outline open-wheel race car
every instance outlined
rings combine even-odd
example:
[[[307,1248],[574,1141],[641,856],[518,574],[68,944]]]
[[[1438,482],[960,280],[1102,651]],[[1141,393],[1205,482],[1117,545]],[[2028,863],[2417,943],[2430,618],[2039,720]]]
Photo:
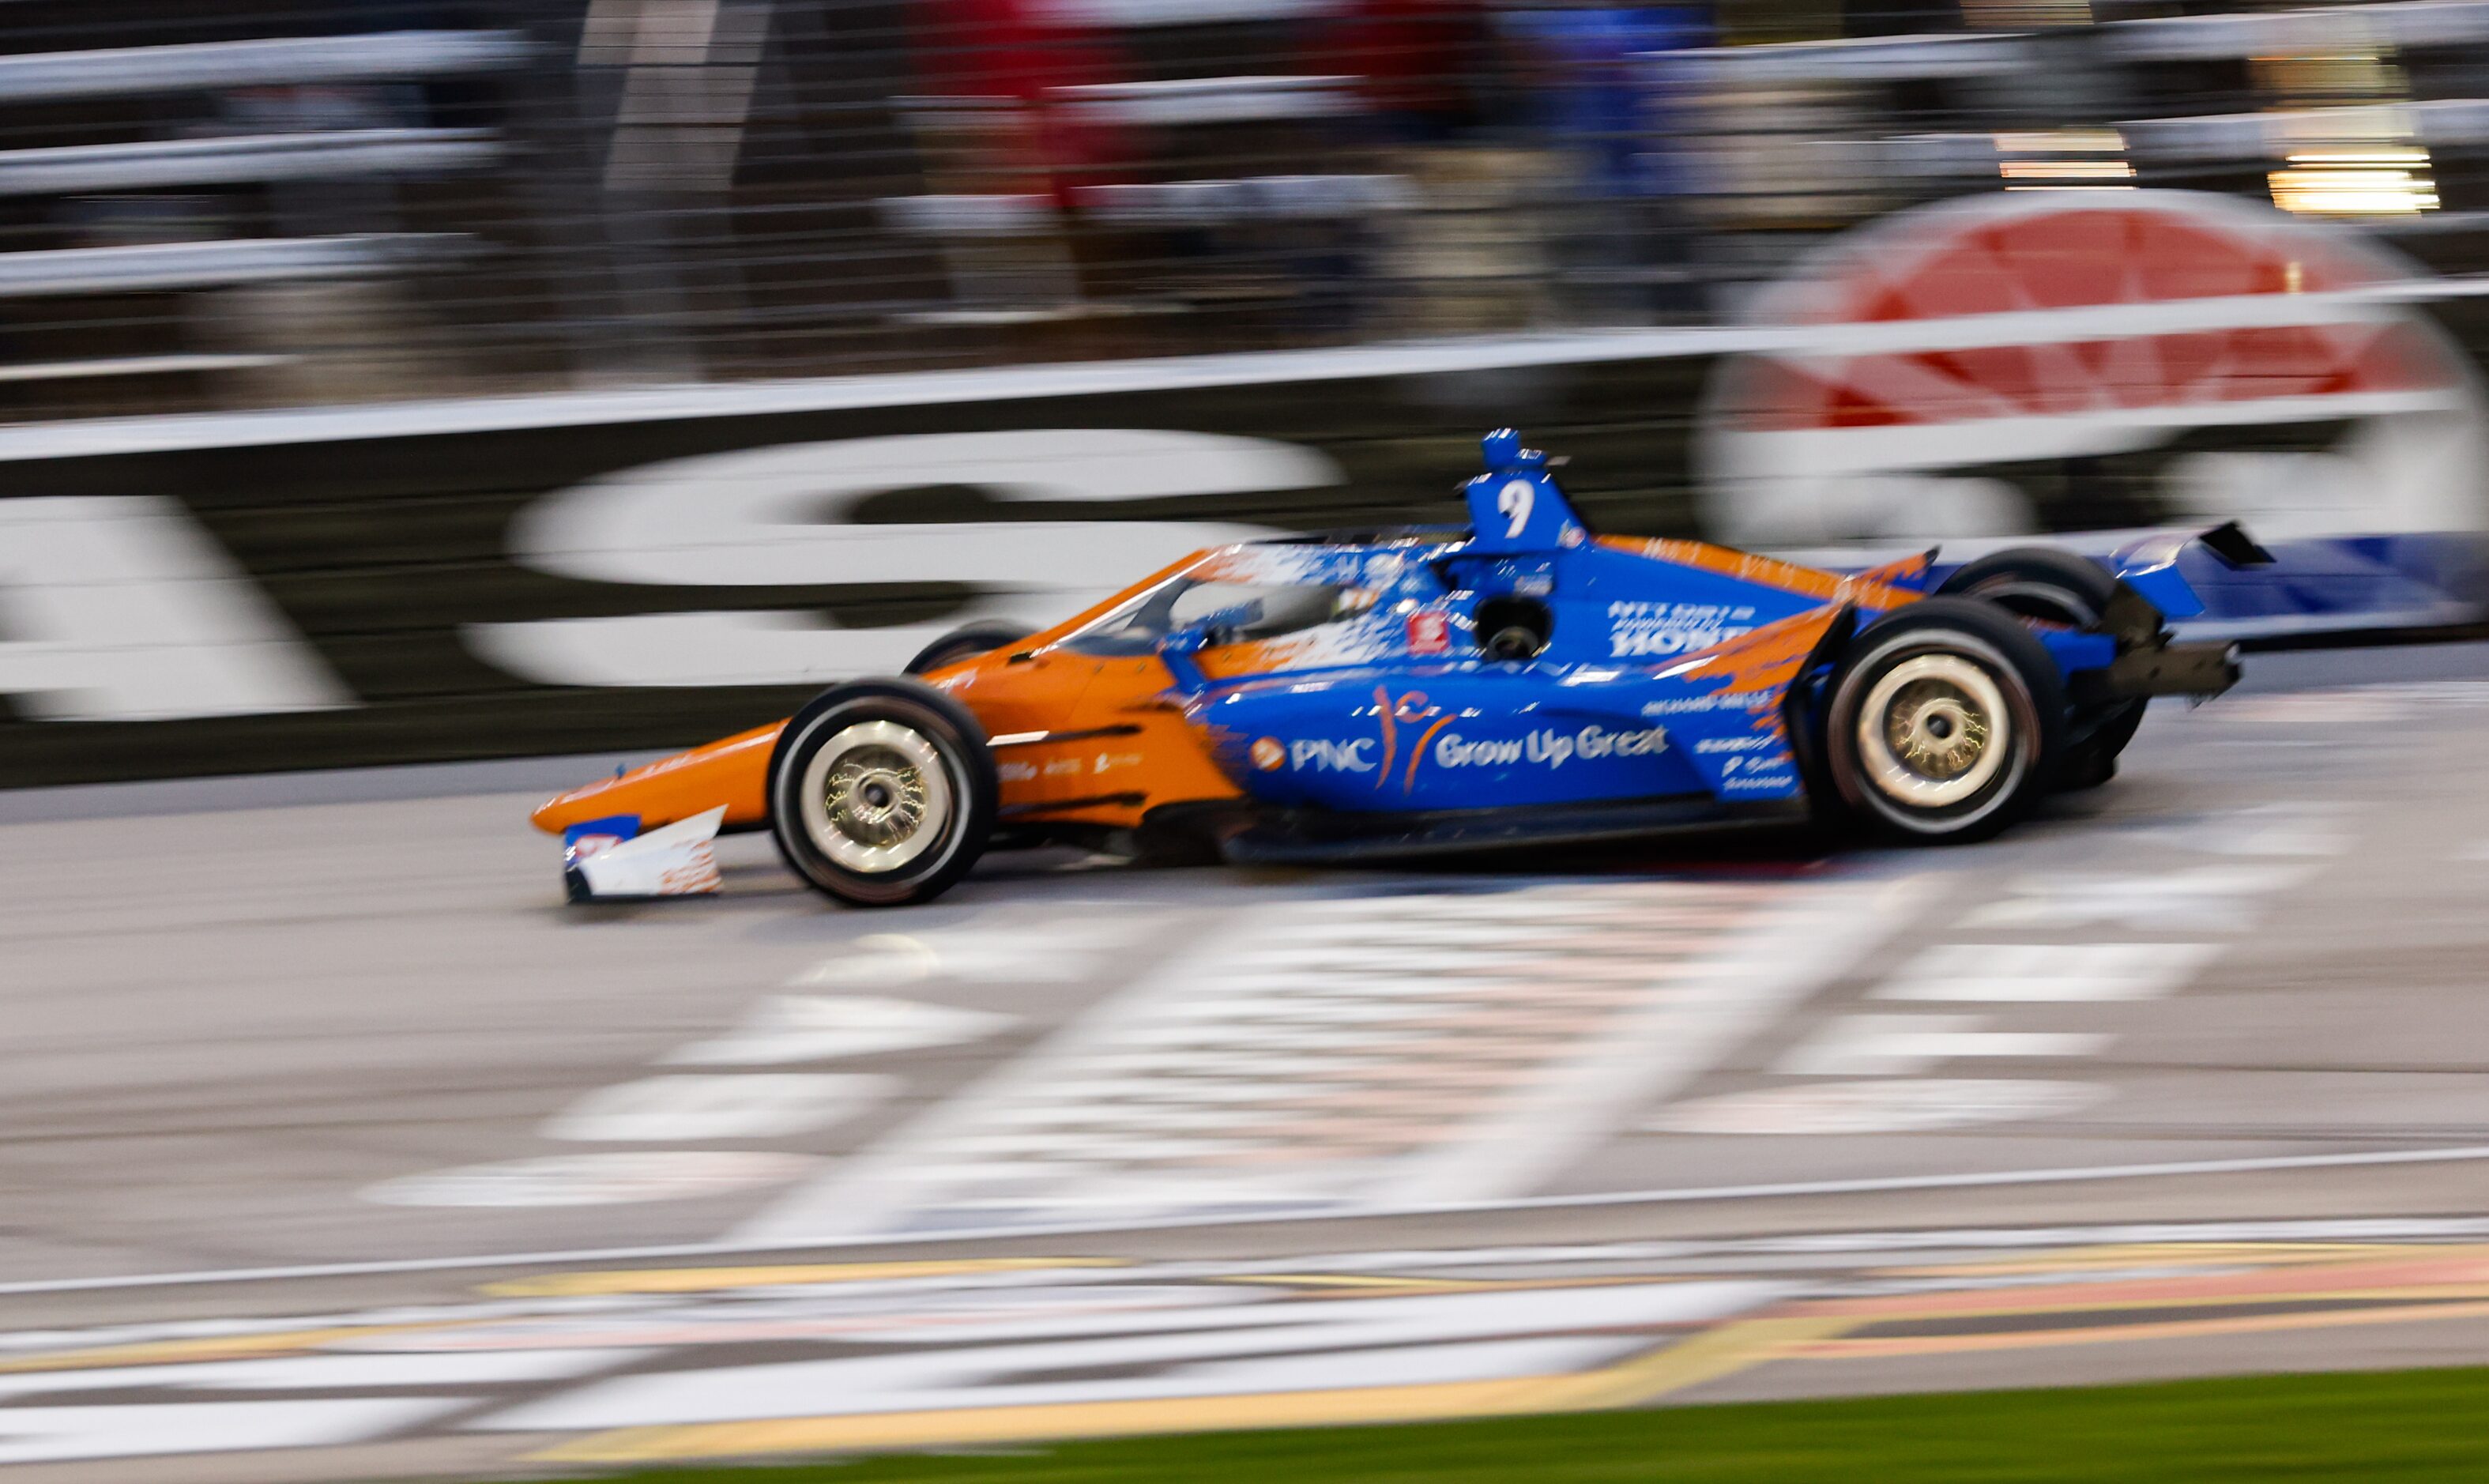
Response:
[[[2165,622],[2202,612],[2176,560],[2190,540],[2232,566],[2264,556],[2235,527],[2136,541],[2107,566],[2049,547],[2000,551],[1957,568],[1930,592],[1933,552],[1846,575],[1687,541],[1593,536],[1558,489],[1547,459],[1504,429],[1484,440],[1487,471],[1465,484],[1470,525],[1258,541],[1198,553],[1042,633],[971,627],[928,648],[903,676],[835,684],[789,718],[559,795],[533,814],[539,828],[566,837],[565,874],[574,899],[714,891],[709,839],[721,829],[769,829],[792,870],[825,895],[858,905],[901,905],[939,896],[996,844],[1115,842],[1136,855],[1303,863],[1584,842],[1741,821],[1814,817],[1915,842],[1973,842],[2004,829],[2047,791],[2105,782],[2154,695],[2215,696],[2238,678],[2231,645],[2173,642]]]

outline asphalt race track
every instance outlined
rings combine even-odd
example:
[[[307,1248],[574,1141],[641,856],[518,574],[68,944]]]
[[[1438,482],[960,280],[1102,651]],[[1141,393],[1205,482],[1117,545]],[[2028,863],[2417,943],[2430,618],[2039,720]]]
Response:
[[[1979,848],[1830,854],[1810,836],[1702,841],[1508,871],[1145,872],[1062,855],[998,856],[937,906],[879,915],[827,908],[779,870],[765,839],[729,840],[721,899],[566,908],[554,846],[524,827],[529,806],[615,758],[0,794],[0,1459],[14,1479],[344,1479],[1135,1431],[2242,1370],[2489,1359],[2489,650],[2447,647],[2259,657],[2243,691],[2200,709],[2156,708],[2118,781]]]

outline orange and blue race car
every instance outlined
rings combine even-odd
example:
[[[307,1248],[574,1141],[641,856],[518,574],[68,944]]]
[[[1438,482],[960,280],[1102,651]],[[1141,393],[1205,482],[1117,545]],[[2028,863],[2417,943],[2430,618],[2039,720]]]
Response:
[[[1118,844],[1135,855],[1304,863],[1572,844],[1744,821],[1817,817],[1927,843],[1985,839],[2023,815],[2046,791],[2104,783],[2154,695],[2218,695],[2239,676],[2233,645],[2173,642],[2166,623],[2203,611],[2178,561],[2191,543],[2232,567],[2266,559],[2237,528],[2145,537],[2105,565],[2048,547],[2000,551],[1932,579],[1934,552],[1845,575],[1693,542],[1594,536],[1559,491],[1548,459],[1503,429],[1484,440],[1486,471],[1465,484],[1469,525],[1270,540],[1200,552],[1035,635],[975,627],[934,643],[901,676],[835,684],[790,717],[553,798],[532,818],[564,841],[573,899],[699,893],[718,886],[708,842],[719,830],[769,829],[789,867],[825,895],[857,906],[925,902],[958,881],[989,847],[1061,842]]]

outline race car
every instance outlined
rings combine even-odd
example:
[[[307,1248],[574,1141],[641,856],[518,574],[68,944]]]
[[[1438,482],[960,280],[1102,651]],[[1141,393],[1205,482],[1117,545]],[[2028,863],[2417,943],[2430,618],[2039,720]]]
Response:
[[[534,824],[566,840],[565,875],[574,900],[701,893],[719,884],[708,842],[719,830],[768,829],[792,870],[827,897],[862,907],[923,902],[942,894],[997,845],[1112,842],[1136,855],[1312,864],[1530,845],[1537,851],[1698,826],[1810,818],[1928,843],[1985,840],[2027,813],[2047,790],[2104,783],[2152,696],[2213,697],[2239,677],[2234,645],[2174,642],[2166,623],[2203,611],[2177,559],[2191,541],[2232,567],[2267,558],[2236,527],[2142,539],[2106,566],[2047,547],[2002,551],[1960,565],[1931,589],[1935,552],[1852,574],[1811,568],[1694,541],[1594,535],[1558,488],[1549,459],[1505,428],[1483,440],[1486,471],[1464,484],[1468,525],[1280,538],[1198,552],[1042,633],[972,627],[930,646],[900,676],[834,684],[789,718],[561,794],[534,812]]]

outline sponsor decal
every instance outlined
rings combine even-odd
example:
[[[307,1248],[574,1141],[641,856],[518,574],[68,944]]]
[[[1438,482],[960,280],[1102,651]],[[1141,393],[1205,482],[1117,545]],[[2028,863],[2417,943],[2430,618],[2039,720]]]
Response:
[[[1668,743],[1664,728],[1654,728],[1624,731],[1610,731],[1593,725],[1582,728],[1575,739],[1580,756],[1588,758],[1644,756],[1664,752]]]
[[[1644,717],[1652,718],[1664,716],[1707,713],[1722,709],[1759,711],[1769,709],[1780,699],[1777,693],[1768,691],[1732,693],[1721,691],[1688,697],[1647,701],[1640,708]]]
[[[1521,760],[1524,745],[1520,740],[1501,741],[1469,741],[1456,732],[1449,732],[1439,738],[1434,750],[1434,760],[1442,767],[1491,766],[1508,765]]]
[[[1378,765],[1370,754],[1376,743],[1368,737],[1342,742],[1326,739],[1301,739],[1291,743],[1288,757],[1295,771],[1327,771],[1361,774],[1375,771]]]
[[[1404,793],[1413,789],[1416,770],[1424,760],[1426,740],[1450,721],[1440,706],[1431,703],[1424,693],[1412,690],[1394,699],[1386,687],[1380,686],[1373,692],[1384,751],[1383,760],[1374,783],[1378,790],[1388,782],[1401,753],[1402,728],[1419,728],[1408,751],[1409,763],[1401,782]]]
[[[575,825],[565,832],[565,876],[576,900],[591,897],[620,899],[712,894],[723,886],[710,845],[725,809],[721,807],[641,835],[637,815],[619,815]]]
[[[663,896],[714,894],[722,889],[722,876],[715,861],[712,844],[704,842],[689,848],[682,864],[667,869],[659,878],[658,895]]]
[[[1410,653],[1416,656],[1442,656],[1449,651],[1449,627],[1447,615],[1439,611],[1421,610],[1409,615],[1406,622],[1407,642]]]
[[[1287,749],[1276,737],[1264,736],[1255,740],[1249,748],[1250,760],[1256,769],[1267,772],[1277,771],[1287,764]]]
[[[1745,736],[1701,738],[1693,744],[1696,754],[1743,753],[1763,751],[1774,747],[1778,739],[1766,733]]]
[[[1721,788],[1725,792],[1757,791],[1784,791],[1797,786],[1793,774],[1786,772],[1770,773],[1723,778]]]
[[[1000,780],[1006,783],[1023,783],[1035,781],[1039,775],[1037,768],[1032,764],[1024,762],[1002,762],[997,764],[997,774]]]
[[[576,865],[618,846],[638,837],[640,831],[638,814],[608,816],[573,824],[564,832],[565,865]]]
[[[1536,728],[1518,740],[1470,740],[1455,732],[1446,732],[1436,742],[1432,756],[1443,767],[1507,766],[1524,760],[1555,770],[1573,758],[1595,759],[1655,756],[1667,748],[1666,732],[1660,727],[1614,732],[1593,724],[1570,734],[1550,728]]]
[[[1612,658],[1668,656],[1708,648],[1753,631],[1756,612],[1752,606],[1645,601],[1616,601],[1607,605]]]
[[[1142,762],[1142,754],[1116,754],[1101,753],[1096,756],[1092,771],[1096,774],[1101,774],[1115,768],[1137,766]]]

